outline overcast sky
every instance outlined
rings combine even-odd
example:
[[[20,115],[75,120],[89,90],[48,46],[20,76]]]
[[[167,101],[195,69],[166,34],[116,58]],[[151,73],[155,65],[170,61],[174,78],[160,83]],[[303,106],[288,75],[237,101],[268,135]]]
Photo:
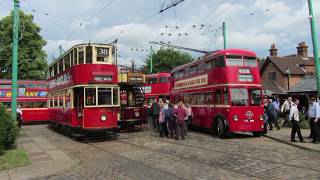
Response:
[[[223,39],[220,28],[224,20],[227,24],[228,42],[228,48],[241,48],[255,51],[259,57],[267,57],[271,43],[275,43],[279,50],[279,55],[287,55],[296,53],[296,47],[299,42],[306,41],[309,46],[309,55],[312,55],[312,49],[307,0],[187,0],[161,14],[155,14],[160,11],[161,6],[166,7],[172,0],[21,0],[21,9],[27,13],[34,13],[34,20],[42,29],[41,34],[47,42],[45,49],[48,55],[48,61],[57,56],[60,43],[65,50],[78,43],[89,42],[111,42],[118,37],[120,64],[127,64],[132,58],[141,65],[147,54],[145,50],[150,48],[149,41],[158,41],[169,42],[176,45],[204,50],[217,50],[223,48]],[[13,8],[12,0],[0,0],[0,17],[7,16]],[[320,2],[315,0],[317,27],[319,33]],[[202,54],[193,53],[194,57]],[[155,44],[153,48],[159,48]]]

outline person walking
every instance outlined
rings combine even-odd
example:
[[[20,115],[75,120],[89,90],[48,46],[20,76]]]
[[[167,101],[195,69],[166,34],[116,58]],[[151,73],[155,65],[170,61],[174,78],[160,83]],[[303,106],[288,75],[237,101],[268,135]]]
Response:
[[[320,117],[320,107],[318,103],[317,101],[316,103],[315,97],[311,97],[310,100],[309,109],[308,107],[307,115],[309,120],[310,134],[310,138],[311,136],[313,140],[312,143],[314,143],[318,144],[320,139],[319,138],[319,128],[317,122]]]
[[[275,120],[277,124],[279,124],[279,120],[280,110],[280,102],[278,97],[276,97],[273,102],[272,104],[275,112]]]
[[[22,124],[22,114],[23,114],[22,110],[21,105],[18,105],[17,110],[16,108],[17,118],[16,116],[17,120],[17,124],[18,128],[21,128]]]
[[[160,137],[163,138],[164,136],[168,137],[167,123],[166,122],[165,115],[165,111],[164,104],[160,104],[159,122],[160,127],[159,129]]]
[[[267,108],[267,113],[269,126],[269,130],[273,130],[273,123],[275,123],[275,125],[277,128],[278,131],[280,128],[278,123],[276,119],[276,112],[275,108],[272,103],[272,99],[269,99],[268,105]]]
[[[185,124],[184,126],[185,120],[184,122],[186,115],[187,117],[187,113],[184,107],[183,108],[183,104],[184,103],[180,102],[179,101],[178,108],[174,109],[174,113],[177,117],[177,133],[176,140],[179,140],[180,137],[180,135],[182,140],[185,140],[185,133],[184,135],[185,129]]]
[[[298,142],[295,140],[295,136],[297,132],[299,139],[301,143],[305,143],[305,141],[304,141],[300,130],[299,113],[298,107],[299,103],[299,99],[295,99],[294,103],[291,107],[289,117],[291,121],[292,125],[291,136],[291,142]]]
[[[192,122],[193,116],[193,112],[191,107],[187,102],[186,106],[187,116],[187,121],[186,126],[187,124],[187,130],[190,131],[191,129]]]
[[[160,107],[156,100],[155,99],[151,106],[151,111],[150,109],[152,118],[153,129],[158,129],[159,131],[159,126],[158,121],[159,123],[159,117]]]
[[[293,104],[292,99],[291,97],[288,97],[286,101],[282,104],[281,109],[281,114],[282,112],[285,116],[285,119],[281,126],[281,127],[285,127],[288,123],[289,125],[290,120],[289,117],[290,109]]]
[[[168,105],[168,109],[165,110],[165,118],[168,125],[169,132],[170,134],[170,138],[172,138],[177,135],[176,130],[176,117],[174,115],[174,108],[172,104],[170,102]]]

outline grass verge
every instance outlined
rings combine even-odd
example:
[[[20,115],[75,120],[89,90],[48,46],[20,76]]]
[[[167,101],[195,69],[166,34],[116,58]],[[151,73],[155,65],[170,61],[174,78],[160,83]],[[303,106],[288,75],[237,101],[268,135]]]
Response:
[[[30,159],[29,159],[24,150],[18,149],[14,149],[16,150],[9,150],[5,151],[5,153],[1,156],[0,157],[0,171],[2,170],[11,169],[13,168],[27,165],[31,163]]]

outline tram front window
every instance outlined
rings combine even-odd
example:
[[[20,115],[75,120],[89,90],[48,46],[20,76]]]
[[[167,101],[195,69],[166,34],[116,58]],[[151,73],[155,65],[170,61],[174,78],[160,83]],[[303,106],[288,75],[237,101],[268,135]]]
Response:
[[[111,98],[111,88],[98,88],[98,105],[112,105]]]
[[[91,106],[96,105],[96,88],[85,88],[85,89],[86,105],[89,106]]]

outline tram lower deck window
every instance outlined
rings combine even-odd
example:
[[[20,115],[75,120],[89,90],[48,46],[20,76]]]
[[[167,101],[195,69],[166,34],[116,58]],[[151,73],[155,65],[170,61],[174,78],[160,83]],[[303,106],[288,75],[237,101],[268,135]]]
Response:
[[[91,106],[89,105],[93,106],[91,105],[96,105],[96,88],[85,88],[86,104],[86,105]]]

